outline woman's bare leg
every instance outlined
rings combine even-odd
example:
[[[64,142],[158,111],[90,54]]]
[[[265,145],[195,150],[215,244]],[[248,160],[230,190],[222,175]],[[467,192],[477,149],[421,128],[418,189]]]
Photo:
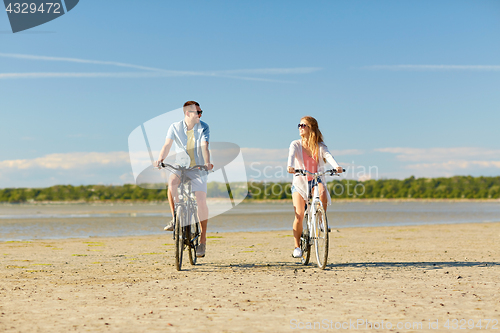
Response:
[[[295,216],[293,226],[293,232],[294,238],[295,248],[300,247],[300,239],[302,232],[304,213],[305,202],[301,195],[297,192],[292,193],[292,199],[294,208]]]
[[[323,183],[319,183],[318,185],[319,195],[320,193],[320,198],[322,202],[325,213],[326,213],[327,210],[327,206],[328,202],[326,189]]]

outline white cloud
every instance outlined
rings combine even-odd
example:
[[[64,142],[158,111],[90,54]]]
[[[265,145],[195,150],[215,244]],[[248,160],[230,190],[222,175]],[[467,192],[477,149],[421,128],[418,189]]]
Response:
[[[115,184],[134,183],[129,154],[127,151],[116,151],[114,152],[84,152],[56,153],[30,159],[20,159],[0,161],[0,188],[11,187],[42,187],[60,184],[71,184],[75,185],[86,184]],[[286,170],[286,166],[288,154],[288,148],[276,149],[254,148],[241,148],[243,159],[245,163],[248,178],[257,179],[267,179],[271,181],[287,179],[291,177]],[[362,154],[362,150],[352,149],[345,150],[335,150],[331,153],[336,157]],[[358,172],[359,166],[341,160],[337,157],[337,161],[347,169],[354,178],[359,177],[353,173]],[[145,151],[140,153],[144,154],[146,158],[140,158],[149,163],[149,153]]]
[[[488,174],[498,174],[500,167],[500,150],[479,147],[425,148],[391,147],[387,148],[374,149],[377,152],[395,154],[397,160],[403,162],[402,169],[411,170],[412,174],[419,177],[449,177],[461,174],[471,174],[475,175]]]
[[[151,71],[156,71],[165,72],[177,75],[197,75],[201,74],[206,75],[229,74],[306,74],[321,70],[322,68],[314,67],[282,68],[247,69],[199,72],[187,71],[167,70],[158,68],[111,61],[100,61],[75,58],[55,57],[20,54],[0,53],[0,57],[5,57],[9,58],[35,60],[65,62],[81,63],[103,65],[107,65],[139,69]]]
[[[127,176],[131,171],[128,152],[119,152],[83,152],[61,153],[51,154],[31,159],[5,160],[0,162],[0,188],[15,187],[44,187],[62,184],[82,185],[83,184],[116,184],[133,183],[133,178]]]
[[[182,74],[174,74],[158,72],[29,72],[25,73],[0,73],[0,79],[28,79],[51,78],[145,78],[156,77],[177,76],[181,76]]]
[[[122,182],[126,184],[133,184],[135,182],[134,177],[132,172],[128,172],[123,174],[119,177]]]
[[[151,67],[112,61],[103,61],[74,58],[54,57],[20,54],[0,53],[0,57],[8,58],[32,60],[62,62],[81,63],[95,65],[101,65],[130,68],[142,70],[147,72],[120,72],[116,73],[112,72],[40,72],[18,73],[0,73],[0,79],[22,79],[45,78],[138,78],[188,76],[209,76],[236,79],[258,81],[273,82],[290,83],[290,81],[276,80],[271,79],[242,76],[239,74],[258,75],[308,74],[322,69],[321,68],[313,67],[281,68],[245,69],[214,71],[187,71],[169,70]]]
[[[26,73],[0,73],[0,79],[32,79],[55,78],[146,78],[163,77],[186,76],[210,76],[254,81],[288,83],[294,83],[291,81],[279,80],[259,78],[238,76],[222,75],[221,74],[213,75],[201,73],[195,74],[187,74],[164,72],[64,72],[30,72]]]
[[[0,161],[0,170],[4,171],[11,170],[42,169],[61,170],[84,169],[90,167],[105,166],[109,166],[126,163],[130,165],[129,158],[129,154],[126,152],[111,152],[107,153],[91,152],[77,152],[73,153],[60,153],[45,155],[45,156],[32,159],[24,159]]]
[[[397,71],[402,70],[433,71],[450,71],[457,70],[464,71],[462,70],[475,71],[500,71],[500,65],[375,65],[373,66],[366,66],[362,69],[383,70],[392,70]]]
[[[221,74],[307,74],[321,70],[323,68],[313,67],[301,67],[297,68],[275,68],[253,69],[243,69],[235,70],[217,71],[212,73]]]
[[[370,180],[372,179],[372,175],[368,175],[370,174],[366,175],[360,175],[362,176],[358,177],[358,181],[363,181],[361,182],[365,181]]]
[[[61,62],[84,63],[88,64],[107,65],[122,67],[132,68],[146,70],[155,71],[159,71],[163,69],[149,67],[130,64],[118,62],[110,61],[101,61],[82,59],[76,58],[54,57],[20,54],[4,53],[0,53],[0,57],[31,60],[52,61]]]

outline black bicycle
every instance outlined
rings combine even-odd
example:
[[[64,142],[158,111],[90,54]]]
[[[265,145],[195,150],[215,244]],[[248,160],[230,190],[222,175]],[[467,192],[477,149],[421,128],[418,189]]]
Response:
[[[174,220],[175,225],[173,235],[175,243],[175,259],[176,269],[180,271],[182,266],[183,251],[186,247],[188,250],[190,264],[195,265],[197,260],[196,253],[201,234],[200,222],[198,218],[197,209],[197,205],[195,196],[191,189],[191,182],[187,175],[188,172],[193,171],[207,170],[206,166],[202,165],[196,165],[190,168],[179,166],[173,166],[169,164],[161,163],[161,168],[166,168],[172,171],[180,171],[180,184],[178,190],[178,201],[175,205]]]

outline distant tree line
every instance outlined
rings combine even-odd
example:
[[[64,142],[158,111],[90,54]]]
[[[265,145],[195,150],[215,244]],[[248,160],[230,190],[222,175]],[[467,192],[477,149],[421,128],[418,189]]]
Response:
[[[0,202],[18,203],[25,202],[67,201],[80,201],[84,202],[107,201],[160,201],[166,199],[166,190],[154,189],[147,189],[134,185],[127,184],[122,186],[88,185],[84,186],[60,185],[45,188],[8,188],[0,190]]]
[[[365,188],[365,194],[358,197],[367,198],[409,198],[432,199],[458,199],[462,198],[469,199],[496,199],[500,198],[500,177],[485,177],[457,176],[449,178],[417,178],[413,177],[402,180],[387,179],[377,180],[369,180],[362,183]]]
[[[389,179],[359,181],[343,179],[329,182],[327,186],[332,199],[348,199],[352,198],[369,199],[405,199],[409,198],[424,199],[496,199],[500,198],[500,177],[485,177],[457,176],[449,178],[418,178],[412,177],[403,180]],[[253,199],[291,199],[291,183],[255,183],[249,183],[249,197]]]
[[[483,177],[457,176],[449,178],[418,178],[412,177],[402,180],[391,179],[371,180],[362,182],[344,179],[330,182],[326,185],[333,199],[348,199],[352,198],[369,199],[404,199],[408,198],[427,199],[496,199],[500,198],[500,177]],[[0,189],[0,202],[14,203],[62,201],[101,202],[115,202],[122,201],[127,202],[138,201],[149,202],[166,200],[166,189],[148,189],[135,185],[127,184],[122,186],[90,185],[84,186],[59,185],[46,188],[10,188]],[[278,183],[249,182],[246,200],[270,200],[291,199],[291,183]],[[228,197],[228,191],[226,184],[218,183],[208,183],[207,188],[209,197]],[[238,197],[245,195],[246,191],[244,183],[233,186],[231,196]]]

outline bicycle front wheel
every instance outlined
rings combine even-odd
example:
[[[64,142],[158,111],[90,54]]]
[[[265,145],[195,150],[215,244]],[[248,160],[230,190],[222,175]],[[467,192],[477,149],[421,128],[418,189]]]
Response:
[[[320,269],[324,269],[326,267],[328,256],[329,241],[328,228],[328,224],[325,213],[324,209],[320,206],[317,211],[316,215],[315,226],[315,249],[318,266]]]
[[[178,206],[176,212],[176,216],[174,233],[175,243],[175,261],[176,269],[180,272],[182,265],[182,261],[184,245],[184,231],[186,228],[182,226],[185,224],[185,212],[183,206]]]
[[[308,265],[310,258],[311,249],[310,234],[308,226],[308,218],[307,213],[304,217],[303,222],[303,228],[300,240],[300,247],[302,251],[301,263],[304,265]]]
[[[190,225],[191,226],[186,227],[187,230],[186,235],[188,235],[189,242],[189,246],[188,250],[190,263],[195,266],[197,260],[196,253],[197,248],[199,244],[200,232],[200,228],[199,223],[197,218],[193,213],[192,220],[190,221],[195,222]]]

